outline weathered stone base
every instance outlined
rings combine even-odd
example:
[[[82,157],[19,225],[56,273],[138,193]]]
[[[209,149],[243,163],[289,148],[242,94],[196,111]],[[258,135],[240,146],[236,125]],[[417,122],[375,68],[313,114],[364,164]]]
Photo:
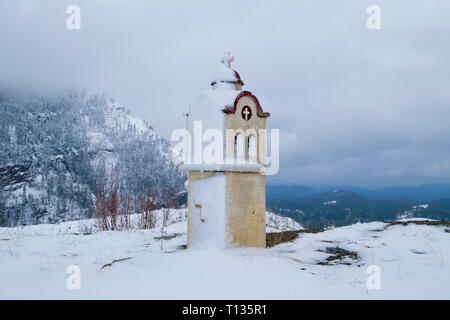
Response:
[[[258,173],[250,172],[223,172],[226,178],[225,203],[225,217],[224,221],[225,225],[225,247],[266,247],[265,218],[265,176]],[[191,246],[191,240],[199,237],[192,237],[193,230],[201,230],[201,228],[193,228],[193,225],[204,223],[201,221],[193,221],[192,211],[201,204],[194,204],[191,187],[193,182],[199,180],[208,178],[214,176],[216,172],[189,171],[188,222],[188,246]],[[208,216],[215,213],[209,212]]]

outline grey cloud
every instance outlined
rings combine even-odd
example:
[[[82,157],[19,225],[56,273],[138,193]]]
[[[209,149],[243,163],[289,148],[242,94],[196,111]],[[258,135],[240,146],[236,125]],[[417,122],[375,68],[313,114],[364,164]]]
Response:
[[[48,1],[17,0],[0,3],[0,83],[29,85],[42,88],[71,86],[86,87],[89,92],[103,91],[129,108],[135,116],[148,120],[162,135],[169,137],[172,130],[184,126],[182,114],[197,91],[207,88],[223,51],[231,50],[235,56],[235,67],[240,73],[248,89],[258,96],[265,110],[270,111],[269,126],[280,129],[281,149],[279,174],[269,178],[269,182],[310,184],[329,183],[366,185],[413,184],[450,181],[450,45],[447,38],[450,31],[448,16],[450,3],[446,0],[421,2],[380,0],[375,3],[381,7],[382,30],[370,32],[366,27],[366,9],[373,1],[282,1],[272,2],[250,1],[110,1],[102,0]],[[67,15],[65,11],[69,4],[80,4],[82,15],[82,30],[69,32],[65,26]]]

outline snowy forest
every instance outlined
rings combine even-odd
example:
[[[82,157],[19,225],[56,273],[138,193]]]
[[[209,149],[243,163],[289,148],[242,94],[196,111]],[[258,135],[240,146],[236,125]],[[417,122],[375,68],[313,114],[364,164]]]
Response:
[[[13,226],[44,223],[56,223],[62,221],[94,217],[96,194],[108,186],[114,185],[120,195],[126,195],[132,210],[139,210],[139,195],[151,192],[157,206],[164,191],[174,195],[182,193],[185,187],[186,176],[178,170],[179,158],[167,140],[158,136],[147,122],[132,117],[127,110],[102,94],[90,95],[80,89],[52,94],[20,94],[1,91],[0,96],[0,178],[1,182],[0,195],[0,226]]]

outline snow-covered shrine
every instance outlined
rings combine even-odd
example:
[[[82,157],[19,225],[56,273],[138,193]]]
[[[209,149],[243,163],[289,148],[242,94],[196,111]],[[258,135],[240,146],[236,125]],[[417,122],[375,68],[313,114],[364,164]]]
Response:
[[[265,247],[266,242],[265,223],[265,205],[266,179],[264,174],[266,169],[266,119],[271,115],[263,110],[258,100],[251,92],[241,90],[244,84],[238,72],[231,68],[231,62],[235,59],[227,52],[221,60],[222,64],[211,83],[211,89],[200,93],[191,104],[187,123],[188,131],[193,138],[193,161],[183,164],[182,170],[188,170],[188,247],[209,244],[220,247]],[[205,157],[213,139],[220,144],[220,150],[215,149],[211,157]]]

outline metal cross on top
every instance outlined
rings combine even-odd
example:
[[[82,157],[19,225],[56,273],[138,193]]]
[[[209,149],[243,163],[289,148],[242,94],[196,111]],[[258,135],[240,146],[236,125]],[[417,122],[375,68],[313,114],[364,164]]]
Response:
[[[225,52],[223,58],[222,56],[221,61],[226,67],[231,68],[231,62],[235,61],[234,60],[234,56],[231,55],[231,52],[227,51],[229,52]]]

